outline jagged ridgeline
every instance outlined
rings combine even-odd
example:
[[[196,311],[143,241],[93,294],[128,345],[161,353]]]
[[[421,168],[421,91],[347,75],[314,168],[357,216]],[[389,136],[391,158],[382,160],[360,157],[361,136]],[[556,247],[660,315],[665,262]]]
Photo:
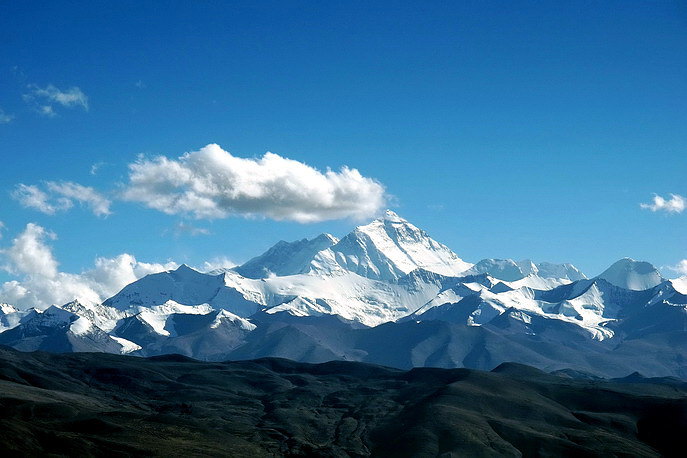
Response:
[[[176,270],[149,275],[131,284],[101,304],[74,302],[41,310],[18,310],[10,305],[0,306],[0,343],[25,351],[79,352],[92,351],[148,356],[176,353],[203,360],[246,359],[273,356],[314,363],[339,359],[376,363],[401,368],[427,366],[490,369],[509,360],[548,370],[571,369],[614,378],[638,371],[648,376],[687,376],[687,297],[681,293],[683,283],[665,280],[651,264],[622,258],[597,277],[588,278],[573,265],[541,262],[487,259],[471,264],[409,222],[388,210],[384,216],[340,238],[327,234],[294,242],[282,242],[238,267],[203,273],[183,265]]]

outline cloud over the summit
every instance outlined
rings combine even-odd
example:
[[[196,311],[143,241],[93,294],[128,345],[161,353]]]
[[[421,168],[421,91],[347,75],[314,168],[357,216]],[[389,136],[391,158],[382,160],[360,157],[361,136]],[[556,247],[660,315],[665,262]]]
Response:
[[[187,153],[176,160],[161,156],[150,159],[142,158],[130,165],[129,181],[123,194],[123,199],[140,202],[149,207],[170,214],[189,215],[196,218],[216,219],[236,215],[249,217],[261,216],[277,220],[289,220],[304,223],[345,218],[361,219],[374,215],[385,205],[385,191],[383,185],[373,179],[362,176],[358,170],[344,167],[338,172],[330,170],[322,172],[306,164],[268,152],[258,159],[236,157],[215,144],[210,144],[198,151]]]
[[[60,211],[68,210],[77,202],[87,207],[97,216],[107,216],[111,214],[110,207],[111,201],[91,187],[84,186],[73,182],[47,182],[45,185],[47,192],[34,185],[19,184],[12,193],[13,198],[25,207],[34,209],[46,214],[54,214]]]
[[[29,223],[23,232],[14,239],[10,247],[0,251],[2,258],[2,267],[9,272],[18,276],[19,280],[8,281],[0,285],[0,302],[7,302],[22,308],[36,307],[45,308],[53,304],[61,305],[76,299],[85,304],[94,304],[99,303],[115,294],[128,284],[146,275],[175,268],[177,264],[172,262],[161,264],[139,262],[134,256],[125,253],[112,258],[100,257],[96,259],[93,268],[78,274],[61,272],[49,242],[57,238],[55,234],[36,224]]]
[[[670,194],[670,198],[666,199],[658,195],[654,195],[652,203],[644,203],[640,204],[641,208],[650,210],[654,212],[660,211],[664,211],[668,213],[680,213],[684,211],[687,206],[687,199],[680,195],[674,194]]]

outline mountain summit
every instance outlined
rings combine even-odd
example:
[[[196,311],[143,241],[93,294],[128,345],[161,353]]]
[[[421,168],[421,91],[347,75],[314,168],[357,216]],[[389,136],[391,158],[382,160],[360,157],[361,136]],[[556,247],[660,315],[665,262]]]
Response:
[[[395,280],[418,268],[448,276],[456,276],[473,265],[463,261],[446,246],[434,240],[426,233],[392,211],[387,209],[384,215],[368,224],[356,227],[353,231],[340,240],[329,234],[322,234],[315,238],[289,242],[281,241],[262,254],[233,269],[242,276],[253,279],[266,278],[271,275],[284,276],[308,273],[332,274],[338,272],[352,272],[361,276],[376,280],[388,281]]]
[[[256,279],[261,278],[266,278],[272,275],[282,276],[300,274],[308,271],[312,260],[317,253],[330,247],[339,241],[336,237],[326,233],[312,239],[304,239],[293,242],[280,241],[264,253],[233,269],[244,277]]]
[[[399,216],[391,210],[387,210],[383,216],[366,225],[359,226],[331,247],[318,253],[311,263],[312,270],[318,272],[331,272],[342,269],[373,279],[385,281],[395,280],[418,268],[448,276],[455,276],[470,268],[472,264],[465,262],[446,246],[434,240],[425,232]]]
[[[637,291],[646,290],[655,286],[665,281],[662,277],[657,269],[650,263],[629,258],[623,258],[612,265],[600,275],[598,277],[616,286],[626,289]]]

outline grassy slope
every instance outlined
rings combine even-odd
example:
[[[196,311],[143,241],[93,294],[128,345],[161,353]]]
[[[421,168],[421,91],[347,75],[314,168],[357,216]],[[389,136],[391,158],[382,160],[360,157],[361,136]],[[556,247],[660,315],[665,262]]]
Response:
[[[649,456],[677,452],[687,430],[687,383],[666,379],[636,379],[620,381],[578,380],[550,375],[525,366],[507,364],[489,372],[461,369],[416,369],[404,371],[358,363],[336,362],[312,365],[276,359],[207,364],[177,356],[144,359],[103,354],[72,354],[22,353],[0,347],[0,448],[5,456],[15,455],[127,456],[131,455],[200,456],[214,455],[257,456],[317,454],[331,456],[363,455],[434,456],[451,451],[477,456],[597,455]]]

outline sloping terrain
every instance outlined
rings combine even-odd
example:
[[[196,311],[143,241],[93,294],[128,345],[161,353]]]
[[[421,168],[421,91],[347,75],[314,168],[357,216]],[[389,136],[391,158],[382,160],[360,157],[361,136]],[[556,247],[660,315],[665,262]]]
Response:
[[[112,456],[230,456],[302,456],[436,456],[448,453],[473,456],[592,456],[678,456],[687,428],[687,383],[673,379],[646,379],[636,374],[625,379],[603,380],[566,370],[554,375],[516,364],[503,364],[491,372],[462,369],[414,369],[407,371],[342,361],[313,365],[277,359],[216,363],[205,363],[174,355],[146,359],[106,354],[74,354],[22,353],[3,346],[0,350],[0,448],[5,456],[31,455]]]

